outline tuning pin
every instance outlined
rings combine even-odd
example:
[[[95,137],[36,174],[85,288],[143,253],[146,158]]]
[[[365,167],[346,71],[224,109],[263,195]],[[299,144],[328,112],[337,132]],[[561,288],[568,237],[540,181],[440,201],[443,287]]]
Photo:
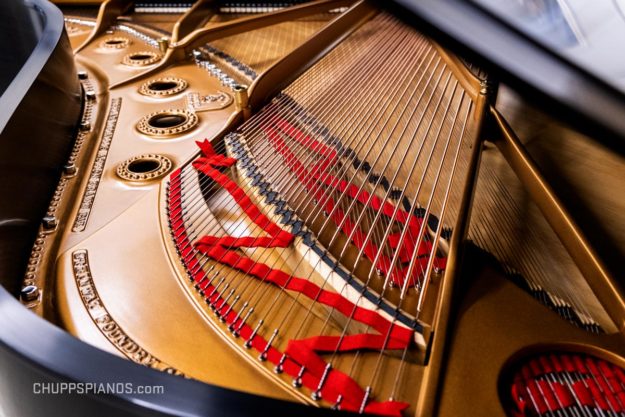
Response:
[[[256,335],[258,331],[264,322],[262,318],[258,323],[252,334],[251,334],[249,339],[244,343],[245,348],[250,349],[252,346],[252,342]]]
[[[283,365],[286,359],[286,354],[283,354],[279,362],[274,369],[275,374],[279,374],[283,373],[284,369]]]
[[[331,408],[331,409],[336,410],[340,410],[341,404],[343,397],[341,394],[339,394],[335,403]]]
[[[364,411],[368,402],[370,394],[371,394],[371,386],[368,386],[365,391],[365,394],[362,401],[359,411],[360,414],[364,413]]]
[[[37,286],[33,285],[29,285],[22,288],[20,294],[21,299],[25,302],[32,302],[38,299],[39,297],[40,292]]]
[[[302,366],[298,374],[293,381],[292,385],[296,388],[300,388],[302,385],[302,378],[306,368],[304,367],[306,366]]]

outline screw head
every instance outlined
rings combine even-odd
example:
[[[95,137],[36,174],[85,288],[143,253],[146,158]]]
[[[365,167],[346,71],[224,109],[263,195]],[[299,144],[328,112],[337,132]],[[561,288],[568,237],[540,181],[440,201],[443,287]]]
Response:
[[[56,228],[57,224],[57,220],[55,216],[45,216],[42,220],[42,224],[44,228],[45,229],[50,230]]]
[[[86,121],[82,122],[81,121],[80,128],[83,131],[87,131],[91,130],[91,126],[90,122]]]
[[[65,164],[63,168],[64,174],[69,176],[70,175],[75,175],[77,171],[77,167],[73,164]]]
[[[95,100],[96,96],[96,95],[95,91],[91,90],[89,90],[85,92],[85,97],[89,100]]]
[[[34,301],[38,299],[40,293],[38,287],[34,285],[30,285],[23,287],[20,292],[20,296],[22,300],[26,302],[30,302]]]

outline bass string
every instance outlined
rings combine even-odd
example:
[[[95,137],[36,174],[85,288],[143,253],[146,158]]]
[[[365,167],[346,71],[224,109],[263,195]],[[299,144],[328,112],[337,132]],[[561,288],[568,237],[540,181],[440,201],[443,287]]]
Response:
[[[384,174],[385,174],[395,152],[401,141],[397,141],[395,145],[379,175],[375,175],[379,178],[373,183],[364,180],[362,184],[371,184],[371,191],[369,199],[364,205],[369,206],[376,190],[381,183]],[[378,210],[373,220],[369,219],[370,230],[361,246],[357,259],[362,259],[362,254],[365,246],[371,237],[378,220],[381,218],[381,211]],[[386,143],[390,143],[390,136],[394,133],[400,122],[403,115],[409,107],[405,105],[387,137]],[[398,168],[389,183],[389,186],[383,198],[383,201],[388,201],[392,189],[399,172]],[[400,138],[404,137],[407,127],[408,129],[409,123],[406,123],[401,133],[397,136]],[[398,164],[400,168],[408,154],[409,153],[404,152]],[[384,247],[385,237],[381,237],[376,244],[380,247]],[[437,67],[435,67],[434,71],[430,73],[430,78],[426,81],[426,85],[430,82],[435,72]],[[371,139],[374,144],[379,142],[382,139],[378,136]],[[345,253],[347,246],[344,246],[338,258],[341,259]],[[416,87],[412,92],[408,100],[412,100],[417,91]],[[392,227],[395,216],[388,221],[388,228]],[[423,72],[416,84],[420,84],[426,72]],[[417,101],[417,105],[422,99],[425,89],[423,89],[421,95]],[[362,215],[355,220],[355,224],[360,224]],[[383,153],[378,153],[379,157],[374,162],[375,165]],[[433,56],[425,66],[427,67],[431,63]],[[350,235],[348,240],[351,240],[355,229]],[[374,260],[372,268],[378,265]],[[406,145],[403,149],[409,149],[410,145]],[[355,204],[357,200],[353,199],[351,204]],[[424,114],[422,114],[420,121],[423,119]],[[400,207],[397,204],[396,210]],[[410,143],[412,143],[413,137]]]
[[[240,130],[245,131],[246,128],[254,126],[255,123],[261,120],[261,118],[257,117],[261,115],[258,113],[257,115],[241,127]],[[375,46],[373,45],[365,45],[365,47],[372,48]],[[220,148],[216,149],[220,152],[224,152],[224,149],[218,149]],[[325,60],[328,58],[327,56],[322,59]],[[264,112],[261,109],[261,114]],[[333,56],[335,55],[331,54],[329,54]],[[223,146],[220,147],[223,148]],[[340,45],[339,48],[341,47]]]
[[[344,327],[345,330],[347,327]],[[332,359],[334,359],[334,354],[333,357]],[[448,80],[449,82],[449,77]],[[439,103],[440,105],[440,102]],[[353,316],[353,313],[352,314]],[[351,320],[351,317],[350,318]],[[303,327],[303,326],[302,325],[302,327]],[[343,333],[343,335],[344,335],[344,334]],[[336,353],[336,352],[335,351],[335,353]],[[331,363],[332,363],[332,362],[331,361]]]
[[[435,177],[435,181],[432,187],[432,191],[428,199],[423,218],[427,219],[432,211],[432,204],[437,183],[442,169],[446,154],[453,131],[450,129],[448,138],[440,161],[438,170]],[[433,159],[436,146],[432,146],[431,150],[427,158],[426,167],[423,171],[423,174],[414,198],[416,204],[419,195],[426,179],[426,175],[429,171],[429,167]],[[414,267],[414,261],[418,253],[417,251],[425,235],[427,224],[427,220],[421,223],[417,241],[417,245],[407,273],[409,277]],[[445,120],[446,120],[452,101],[455,92],[458,84],[456,82],[448,104],[442,117],[436,135],[438,143],[438,138],[442,132]],[[400,300],[405,297],[409,281],[406,280],[402,286]],[[421,285],[419,285],[419,298],[423,297],[424,292]],[[394,257],[393,263],[397,262],[398,257]],[[442,222],[439,222],[439,229],[442,225]],[[455,114],[457,118],[459,108]]]
[[[432,150],[430,153],[430,158],[428,158],[428,163],[422,175],[421,184],[423,181],[424,175],[428,168],[431,160],[431,156],[439,141],[440,136],[442,129],[443,124],[441,122],[437,131],[434,137],[434,142],[432,145]],[[457,87],[457,81],[454,85],[451,96],[450,96],[447,104],[445,107],[445,111],[442,117],[444,118],[446,117],[452,102],[453,96]],[[442,102],[444,96],[444,92],[447,90],[451,76],[449,73],[439,100],[435,108],[439,108]],[[412,255],[411,259],[414,260],[418,253],[418,243]],[[434,116],[431,121],[426,134],[426,138],[429,133],[434,121]],[[379,295],[382,296],[388,287],[389,286],[385,285],[382,294]],[[405,225],[403,229],[402,234],[403,235],[407,229],[407,225]],[[413,199],[416,203],[418,196],[416,193]],[[405,299],[401,296],[399,308],[401,308],[401,302]],[[399,241],[401,246],[403,242],[402,238],[400,237]],[[403,284],[407,284],[410,281],[405,280]],[[442,159],[441,157],[441,166],[444,159],[444,154]],[[435,187],[433,187],[432,193],[436,192],[435,191]],[[423,229],[425,222],[423,222],[421,228]],[[412,169],[414,170],[414,165],[416,165],[416,159]],[[417,160],[420,155],[420,152],[417,156]],[[433,262],[433,258],[431,255],[430,258]],[[429,210],[429,205],[426,210]],[[450,131],[450,138],[451,136],[451,129]],[[393,261],[397,261],[394,258]],[[404,285],[405,289],[406,285]]]
[[[274,176],[278,179],[277,180],[271,184],[276,186],[274,187],[279,190],[282,189],[286,189],[287,194],[290,191],[292,194],[295,187],[286,187],[284,186],[285,182],[288,185],[292,185],[292,182],[290,176],[282,176],[276,175]],[[335,120],[339,120],[339,121],[343,118],[339,117],[334,117]],[[339,107],[334,102],[332,108]],[[343,205],[342,201],[339,201],[339,204]],[[356,96],[356,100],[352,100],[355,102],[357,101],[357,97]],[[355,118],[351,117],[350,121],[354,119]],[[263,164],[266,165],[271,166],[271,164]],[[333,94],[337,94],[334,92],[330,93]],[[348,111],[347,115],[351,114]],[[261,141],[263,142],[267,142],[266,139],[265,141]],[[342,124],[345,125],[345,123]]]
[[[425,139],[421,142],[410,169],[411,173],[414,172],[416,165],[425,146],[427,137],[433,124],[435,111],[432,114],[432,118],[423,137]],[[436,92],[445,68],[443,66],[440,76],[431,92],[425,109],[420,119],[413,134],[413,138],[417,136],[419,128],[424,119],[428,105],[434,97]],[[410,207],[416,207],[418,203],[418,196],[423,179],[418,183],[420,184],[416,191],[414,200]],[[410,233],[406,223],[398,242],[403,243],[406,232]],[[396,261],[400,252],[396,250],[389,269],[393,270]],[[402,199],[406,194],[406,188],[409,182],[407,179],[402,187],[401,194]],[[387,274],[383,287],[383,292],[388,287],[391,281],[389,276]],[[434,108],[437,109],[440,105],[443,98],[443,94],[441,94],[438,102]],[[392,219],[394,219],[399,211],[399,206],[397,206],[393,213]],[[443,92],[444,92],[451,77],[451,73],[449,73]],[[424,177],[427,170],[427,166],[422,169],[423,175]],[[390,228],[386,230],[385,238],[387,238],[390,232]],[[374,260],[374,264],[377,264],[380,253],[378,255]],[[370,279],[374,271],[370,270],[368,279]],[[432,146],[432,151],[435,147],[435,142]],[[427,220],[427,216],[423,218]],[[426,224],[425,220],[422,224]]]
[[[345,326],[343,332],[340,337],[339,342],[337,345],[337,348],[333,353],[330,360],[330,363],[333,363],[333,361],[338,352],[338,348],[340,347],[340,344],[346,335],[347,328],[350,322],[353,318],[354,310],[348,319],[348,325]],[[416,162],[419,158],[421,152],[418,152],[412,165],[410,177],[406,183],[409,181],[412,176]],[[445,82],[443,89],[443,91],[446,91],[448,85],[451,78],[451,74],[449,74]],[[442,102],[442,98],[444,97],[444,94],[441,94],[440,99],[436,104],[435,108],[439,108]],[[421,142],[420,147],[421,148],[427,139],[427,135],[429,132],[429,128],[424,138]],[[436,146],[436,142],[438,141],[438,133],[435,137],[433,147]],[[393,216],[394,218],[396,215],[399,207],[396,207]],[[415,130],[415,135],[411,135],[413,140],[417,138],[416,134],[417,130]],[[405,193],[406,189],[406,185],[405,184],[402,190],[402,193]],[[404,231],[409,227],[407,222],[403,229]],[[402,240],[400,236],[400,247],[397,249],[401,249]],[[434,123],[434,117],[430,122],[430,126]],[[429,98],[428,105],[431,101],[433,94]],[[372,278],[370,273],[367,283]],[[383,291],[381,295],[380,293],[380,298],[384,296],[384,292]],[[386,229],[386,235],[388,235],[389,228]],[[425,108],[422,116],[426,114]],[[396,308],[401,309],[401,304]],[[440,77],[437,83],[437,86],[440,81]],[[435,91],[438,89],[436,88],[431,91]],[[418,251],[418,248],[415,248],[415,251]],[[369,327],[368,325],[366,331],[368,331]],[[401,298],[399,302],[403,301]],[[441,72],[441,76],[444,74]],[[383,289],[386,290],[386,287]],[[440,129],[439,132],[440,134]]]
[[[448,173],[448,182],[446,188],[440,213],[441,220],[438,225],[433,242],[432,252],[435,253],[440,242],[443,226],[443,221],[446,213],[454,179],[456,178],[455,174],[458,167],[458,163],[460,156],[460,151],[463,144],[463,139],[465,136],[469,115],[472,109],[472,103],[469,99],[461,130],[458,136],[458,144],[451,168],[446,170]],[[430,280],[426,279],[422,291],[420,292],[415,316],[419,317],[422,310],[423,301],[425,298]],[[430,257],[424,277],[429,277],[433,269],[433,257]],[[459,107],[454,118],[454,126],[457,119],[459,110],[465,96],[465,92],[463,89],[460,99]],[[442,172],[443,164],[441,163],[437,175],[436,184]],[[466,145],[467,150],[471,149],[471,144]],[[453,125],[450,129],[450,137],[453,132]],[[445,148],[445,153],[448,151]],[[431,200],[433,200],[433,193]]]
[[[371,276],[369,276],[367,280],[364,282],[364,286],[367,287],[368,287],[371,279]],[[437,81],[437,83],[440,82],[440,78],[441,78],[443,73],[441,70],[441,75]],[[423,97],[423,93],[419,98],[419,103],[422,99]],[[435,66],[435,71],[431,73],[432,75],[432,77],[435,73],[436,69],[438,66],[438,64],[436,68]],[[431,101],[432,95],[428,100],[428,105]],[[329,318],[333,310],[332,309],[330,313],[328,316]],[[425,110],[421,116],[421,119],[425,113]],[[430,79],[429,78],[428,82],[431,80],[431,76]],[[339,257],[339,262],[341,259],[341,257]],[[353,230],[352,233],[350,236],[353,235]],[[310,312],[310,310],[307,315],[307,317]],[[326,323],[327,325],[327,321],[326,319]],[[343,251],[342,254],[344,253]]]
[[[340,227],[340,224],[339,227],[335,229],[335,236],[336,234],[336,229],[337,231]],[[332,244],[332,241],[329,243]],[[318,265],[313,266],[315,267]],[[319,262],[318,260],[317,262]],[[325,282],[324,283],[325,285]]]

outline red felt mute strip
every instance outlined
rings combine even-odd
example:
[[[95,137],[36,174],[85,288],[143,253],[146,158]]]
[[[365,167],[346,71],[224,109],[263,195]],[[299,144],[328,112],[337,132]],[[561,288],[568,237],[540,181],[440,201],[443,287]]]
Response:
[[[294,236],[281,228],[263,215],[241,188],[218,168],[228,167],[236,163],[236,159],[215,153],[209,142],[198,143],[204,155],[193,162],[193,166],[209,177],[228,192],[247,216],[268,235],[258,237],[204,236],[196,243],[195,248],[213,260],[231,267],[259,280],[302,294],[311,299],[332,308],[358,322],[369,326],[379,334],[360,334],[343,336],[318,336],[300,340],[290,340],[285,352],[288,357],[282,364],[285,373],[295,377],[304,366],[306,371],[302,376],[302,384],[315,391],[328,365],[319,354],[324,352],[366,350],[404,349],[412,342],[413,330],[388,321],[377,312],[356,305],[340,294],[326,290],[305,279],[296,277],[242,255],[235,249],[242,247],[287,247],[293,240]],[[365,392],[350,376],[332,368],[325,376],[325,382],[321,390],[322,397],[330,402],[337,402],[340,396],[342,409],[358,411],[365,397]],[[391,401],[378,402],[369,400],[365,408],[366,412],[399,417],[408,404],[403,402]],[[276,348],[267,345],[267,341],[256,334],[251,341],[252,347],[267,354],[267,360],[276,364],[280,363],[282,355]],[[170,215],[172,223],[181,224],[182,212],[171,203],[180,199],[179,174],[179,170],[171,176],[177,186],[170,189]],[[225,301],[217,305],[220,313],[228,312],[224,318],[229,325],[238,319],[238,312],[231,310]],[[190,247],[188,237],[184,231],[175,235],[176,243],[179,248]],[[181,254],[187,266],[197,264],[193,250],[185,249]],[[211,302],[217,302],[221,296],[211,284],[204,284],[204,293],[213,293]],[[249,340],[254,332],[250,326],[242,324],[239,335]],[[197,283],[206,280],[202,268],[191,269]]]
[[[551,354],[531,359],[523,366],[514,378],[512,389],[512,395],[517,407],[515,414],[521,416],[528,416],[537,413],[541,415],[553,413],[573,407],[582,407],[588,411],[596,410],[599,414],[610,413],[622,413],[625,409],[624,387],[618,382],[618,374],[623,372],[621,369],[605,361],[587,356],[572,354]]]
[[[280,120],[275,124],[282,131],[269,127],[264,128],[269,141],[282,155],[291,171],[295,173],[298,179],[312,194],[322,208],[347,236],[351,236],[352,243],[363,251],[364,255],[372,262],[377,258],[376,269],[389,276],[393,283],[401,287],[407,278],[411,286],[415,285],[420,273],[426,269],[433,244],[422,238],[417,254],[417,261],[420,267],[413,268],[412,276],[406,277],[408,267],[402,267],[401,263],[409,263],[416,245],[415,238],[419,233],[423,220],[404,210],[398,209],[391,203],[371,194],[348,181],[340,180],[327,172],[328,168],[335,165],[338,158],[337,152],[304,133],[295,126],[284,120]],[[384,254],[380,254],[380,250],[355,223],[350,220],[342,209],[336,207],[336,203],[329,194],[325,192],[321,185],[331,188],[343,193],[376,211],[381,211],[387,218],[392,218],[395,212],[395,221],[404,225],[408,222],[409,232],[400,240],[401,233],[389,234],[388,239],[389,246],[396,251],[399,247],[398,262],[391,270],[392,259]],[[281,133],[286,135],[311,151],[316,153],[321,157],[310,170],[305,167],[281,137]],[[446,265],[446,258],[437,257],[434,262],[434,266],[443,270]]]

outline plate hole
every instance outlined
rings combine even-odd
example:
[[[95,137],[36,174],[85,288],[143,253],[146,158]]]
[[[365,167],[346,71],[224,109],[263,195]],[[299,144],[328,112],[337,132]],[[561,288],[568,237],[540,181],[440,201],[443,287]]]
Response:
[[[151,51],[136,51],[138,52],[133,52],[127,55],[122,59],[122,63],[126,65],[133,66],[143,66],[150,65],[157,62],[161,59],[161,55]]]
[[[124,41],[123,40],[115,39],[109,39],[111,40],[107,40],[104,42],[108,45],[119,45],[124,43]]]
[[[149,88],[150,90],[159,91],[165,91],[170,90],[175,88],[179,85],[177,82],[173,81],[156,81],[149,84]]]
[[[149,125],[156,128],[170,128],[182,125],[187,121],[187,117],[183,115],[173,114],[157,114],[149,119],[148,122]]]
[[[129,56],[130,59],[134,61],[142,61],[147,60],[153,58],[153,56],[152,55],[137,53],[138,54],[133,54]]]
[[[145,173],[149,173],[157,170],[161,167],[161,163],[157,160],[151,159],[140,159],[133,161],[128,164],[128,170],[133,173],[139,173],[137,174]]]

